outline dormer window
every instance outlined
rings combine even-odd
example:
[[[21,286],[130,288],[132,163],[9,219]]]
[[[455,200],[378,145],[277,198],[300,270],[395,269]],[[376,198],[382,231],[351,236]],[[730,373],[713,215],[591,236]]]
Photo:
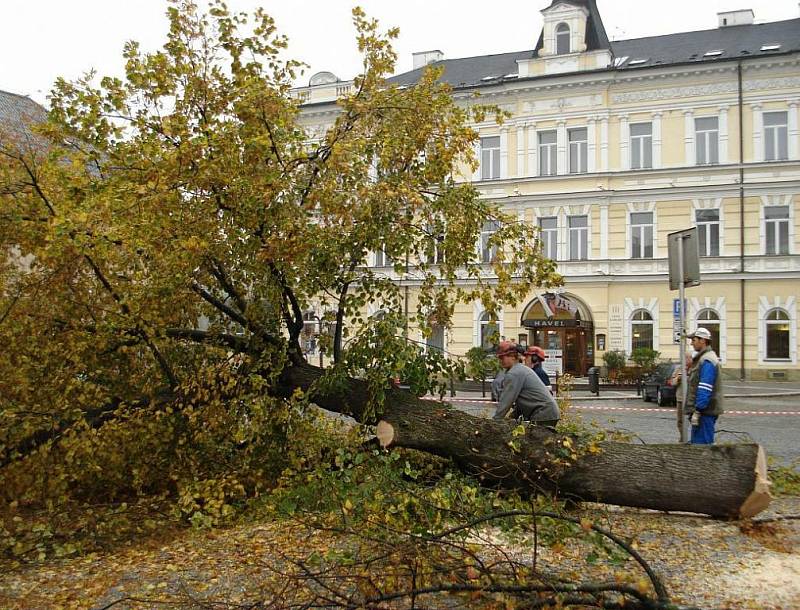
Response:
[[[556,48],[556,55],[568,54],[571,52],[570,43],[570,27],[565,23],[560,23],[556,28],[555,32]]]

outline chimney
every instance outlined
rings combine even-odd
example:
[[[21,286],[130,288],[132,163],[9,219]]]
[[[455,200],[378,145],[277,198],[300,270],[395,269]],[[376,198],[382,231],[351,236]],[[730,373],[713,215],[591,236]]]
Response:
[[[413,59],[413,69],[415,70],[434,62],[443,60],[444,58],[442,51],[438,50],[432,50],[432,51],[412,53]]]
[[[733,26],[746,25],[752,25],[754,22],[754,13],[752,9],[741,9],[739,10],[720,12],[718,14],[719,26],[720,28]]]

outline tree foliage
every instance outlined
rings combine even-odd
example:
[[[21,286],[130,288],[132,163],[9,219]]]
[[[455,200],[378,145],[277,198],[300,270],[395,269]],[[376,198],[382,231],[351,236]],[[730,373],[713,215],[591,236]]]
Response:
[[[93,73],[75,82],[57,81],[50,97],[50,113],[31,140],[8,130],[0,133],[0,318],[0,486],[7,499],[38,502],[164,494],[180,496],[190,517],[256,491],[291,461],[285,452],[304,424],[308,397],[285,384],[284,371],[304,361],[299,342],[305,313],[317,301],[325,304],[335,359],[318,391],[323,393],[352,375],[368,380],[373,413],[380,408],[386,381],[413,361],[431,374],[447,370],[443,359],[416,360],[402,334],[409,321],[429,333],[432,324],[448,325],[456,304],[480,299],[489,310],[525,298],[531,286],[557,284],[553,263],[541,258],[536,232],[480,198],[472,184],[457,179],[460,170],[474,165],[475,122],[504,118],[497,109],[455,102],[436,70],[428,70],[412,88],[393,87],[386,79],[394,68],[393,29],[385,33],[358,8],[352,13],[364,66],[350,94],[339,100],[337,118],[321,139],[312,141],[299,102],[290,90],[301,64],[280,59],[287,43],[266,13],[234,14],[218,1],[205,14],[190,0],[175,0],[168,11],[170,29],[163,49],[145,53],[134,41],[124,45],[125,77],[97,79]],[[382,249],[394,262],[394,271],[416,286],[418,309],[404,317],[400,286],[367,265],[369,253]],[[489,245],[497,248],[496,261],[485,265],[474,246],[486,221],[498,223]],[[382,322],[366,317],[367,304],[392,313]]]

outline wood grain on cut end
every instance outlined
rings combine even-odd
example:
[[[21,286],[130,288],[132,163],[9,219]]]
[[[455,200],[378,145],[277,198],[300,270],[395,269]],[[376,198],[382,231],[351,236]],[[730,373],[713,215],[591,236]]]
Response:
[[[377,424],[376,431],[376,436],[383,448],[387,448],[393,444],[395,436],[395,431],[392,425],[384,420],[382,420]]]
[[[753,491],[747,498],[740,509],[740,517],[745,518],[751,517],[759,513],[767,508],[772,498],[769,491],[771,484],[768,478],[767,465],[767,460],[763,447],[759,446],[755,469],[755,482]]]

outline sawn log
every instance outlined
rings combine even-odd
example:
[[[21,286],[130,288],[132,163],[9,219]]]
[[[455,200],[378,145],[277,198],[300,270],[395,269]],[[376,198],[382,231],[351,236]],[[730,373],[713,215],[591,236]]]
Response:
[[[704,446],[680,444],[649,445],[611,442],[599,444],[600,453],[585,454],[576,461],[569,460],[569,445],[575,440],[542,427],[525,426],[524,435],[515,435],[516,421],[499,421],[473,416],[454,409],[446,403],[421,400],[406,392],[390,389],[385,400],[384,411],[377,420],[377,436],[383,447],[397,446],[415,449],[450,458],[463,470],[476,477],[485,485],[507,488],[539,490],[581,500],[667,511],[686,511],[728,518],[750,517],[765,509],[770,501],[765,452],[758,444],[739,444]],[[324,408],[364,419],[367,395],[366,385],[358,380],[348,380],[346,386],[322,395],[313,391],[313,383],[323,371],[310,365],[288,367],[285,378],[289,385],[312,391],[312,400]]]

